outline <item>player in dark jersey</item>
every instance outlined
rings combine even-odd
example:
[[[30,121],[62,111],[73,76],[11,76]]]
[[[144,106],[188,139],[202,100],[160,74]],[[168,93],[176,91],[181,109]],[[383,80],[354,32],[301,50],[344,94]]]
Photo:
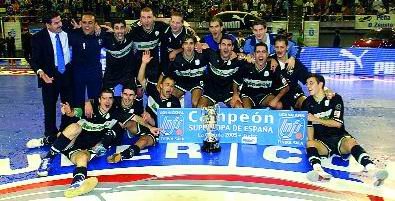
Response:
[[[297,59],[295,59],[295,65],[293,69],[288,69],[286,63],[288,58],[287,49],[288,41],[286,37],[281,35],[276,37],[275,42],[275,49],[276,53],[274,56],[277,60],[281,68],[281,72],[284,77],[288,80],[289,84],[289,90],[286,95],[281,99],[284,105],[284,109],[290,109],[291,107],[295,109],[300,109],[304,100],[307,99],[299,83],[300,82],[304,84],[306,83],[306,79],[309,73],[306,67]]]
[[[244,108],[253,108],[269,107],[275,109],[282,109],[282,103],[280,100],[289,89],[287,81],[283,77],[279,71],[272,71],[270,67],[270,61],[268,61],[268,49],[266,43],[258,43],[254,48],[254,53],[255,63],[248,63],[239,71],[239,75],[236,79],[238,83],[242,83],[242,87],[240,92]],[[275,90],[280,91],[276,96]]]
[[[181,100],[184,94],[188,91],[190,91],[192,95],[192,106],[196,107],[201,96],[203,91],[203,76],[208,64],[207,59],[204,58],[203,54],[199,53],[194,50],[197,40],[195,36],[191,34],[184,35],[182,47],[183,51],[177,55],[174,61],[170,63],[169,68],[163,72],[159,80],[161,81],[163,76],[170,76],[174,78],[176,83],[173,95]]]
[[[58,153],[62,153],[68,157],[76,166],[73,175],[73,179],[70,188],[65,191],[65,197],[73,197],[92,191],[98,182],[96,178],[92,178],[86,179],[87,175],[87,165],[91,157],[91,149],[101,141],[106,146],[112,145],[117,137],[123,130],[121,126],[130,120],[134,118],[134,115],[121,115],[114,110],[113,105],[113,92],[109,89],[103,89],[98,100],[93,102],[93,113],[92,118],[80,120],[76,123],[71,124],[58,134],[58,137],[47,154],[42,160],[37,173],[40,176],[47,176],[49,171],[51,162]],[[70,117],[75,116],[81,116],[82,112],[77,114],[67,103],[62,105],[62,112]]]
[[[154,20],[154,14],[151,8],[146,7],[141,10],[140,15],[140,20],[133,24],[131,32],[131,37],[134,42],[134,46],[135,56],[137,59],[136,68],[140,67],[141,63],[141,59],[144,51],[149,50],[153,58],[149,65],[149,70],[146,75],[149,82],[157,83],[159,77],[162,71],[160,63],[160,44],[163,34],[166,29],[168,25],[163,22]]]
[[[120,85],[136,84],[137,71],[133,64],[136,60],[133,54],[133,42],[130,33],[126,34],[126,24],[124,20],[117,20],[113,21],[113,33],[107,34],[104,40],[104,46],[106,49],[106,67],[103,79],[103,88],[112,88],[116,87]]]
[[[237,57],[231,56],[236,53],[233,52],[233,47],[232,39],[227,36],[223,36],[221,40],[220,47],[220,52],[218,53],[211,50],[207,49],[209,51],[203,53],[209,64],[207,68],[207,73],[205,77],[204,84],[204,95],[200,98],[198,103],[198,107],[206,107],[215,104],[219,102],[223,102],[233,107],[242,107],[242,103],[238,93],[238,84],[234,80],[237,73],[240,68],[244,65],[244,61],[238,60]]]
[[[117,163],[125,159],[131,158],[135,155],[138,155],[143,148],[150,146],[155,145],[158,139],[159,129],[148,124],[144,120],[140,115],[143,113],[143,106],[141,102],[136,102],[136,88],[130,85],[126,85],[123,89],[121,98],[115,102],[115,108],[127,116],[134,114],[134,121],[128,121],[124,126],[128,132],[138,136],[139,138],[134,144],[130,146],[125,150],[119,153],[116,153],[108,157],[107,160],[110,163]]]
[[[145,111],[143,115],[144,120],[150,124],[150,125],[155,126],[157,117],[157,108],[179,108],[181,107],[179,99],[173,95],[174,87],[175,83],[174,79],[168,76],[164,76],[158,86],[152,83],[148,82],[145,74],[148,69],[149,71],[147,64],[154,58],[150,56],[150,51],[144,51],[142,58],[142,64],[141,64],[137,79],[141,84],[145,90],[148,95],[147,105]]]
[[[334,154],[339,155],[351,154],[360,164],[364,166],[365,170],[371,174],[375,179],[374,185],[378,186],[382,185],[384,181],[388,176],[388,172],[385,170],[376,168],[370,157],[366,152],[349,133],[345,130],[343,116],[344,118],[344,107],[342,97],[337,94],[330,99],[327,99],[324,92],[325,80],[323,76],[316,74],[311,74],[307,80],[307,87],[310,95],[303,103],[302,109],[308,112],[308,131],[307,154],[309,158],[309,161],[314,170],[308,173],[308,178],[313,181],[325,181],[329,180],[331,176],[322,169],[320,156],[328,157]]]
[[[235,52],[239,52],[238,42],[236,37],[233,35],[224,31],[223,23],[221,19],[217,17],[213,17],[210,21],[209,24],[209,28],[210,34],[203,36],[201,41],[199,41],[203,44],[206,44],[209,48],[216,52],[220,50],[220,43],[223,36],[227,36],[232,42],[234,49]]]
[[[183,16],[181,13],[177,12],[172,12],[171,16],[170,17],[170,26],[168,26],[164,32],[163,37],[161,41],[162,56],[161,61],[162,59],[161,64],[163,67],[163,71],[165,71],[169,64],[169,62],[174,61],[174,58],[175,60],[177,54],[183,51],[182,46],[183,42],[183,38],[184,38],[186,34],[190,34],[195,35],[194,31],[190,28],[183,25],[184,21]]]

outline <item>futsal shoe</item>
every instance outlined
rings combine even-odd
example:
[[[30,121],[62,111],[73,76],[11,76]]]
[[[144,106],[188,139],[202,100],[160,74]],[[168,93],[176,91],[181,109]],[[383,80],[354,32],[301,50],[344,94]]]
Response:
[[[29,140],[26,144],[26,147],[32,149],[32,148],[36,148],[41,147],[45,145],[44,140],[44,138],[37,138]]]
[[[43,158],[41,161],[40,165],[37,171],[37,175],[40,177],[44,177],[48,176],[49,169],[50,169],[49,167],[51,163],[51,159],[49,158]]]
[[[110,163],[117,163],[121,161],[122,161],[122,157],[120,153],[116,153],[112,155],[107,158],[107,162]]]
[[[64,196],[68,198],[70,198],[85,194],[90,192],[96,187],[98,183],[98,179],[95,177],[90,177],[90,178],[74,183],[64,192]]]
[[[307,175],[308,180],[310,180],[312,182],[329,182],[331,179],[332,177],[333,176],[327,173],[323,170],[313,170],[307,173]]]

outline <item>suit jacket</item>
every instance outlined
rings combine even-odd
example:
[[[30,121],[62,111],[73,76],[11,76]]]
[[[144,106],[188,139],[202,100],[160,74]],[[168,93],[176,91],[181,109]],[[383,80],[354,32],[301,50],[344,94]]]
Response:
[[[47,29],[45,28],[44,28],[32,36],[31,42],[32,46],[32,52],[31,67],[34,71],[36,74],[39,69],[43,70],[49,77],[57,77],[59,74],[55,65],[55,57],[53,48],[50,36]],[[43,80],[39,78],[38,83],[39,87],[41,87]],[[66,64],[66,69],[70,69],[70,64]]]

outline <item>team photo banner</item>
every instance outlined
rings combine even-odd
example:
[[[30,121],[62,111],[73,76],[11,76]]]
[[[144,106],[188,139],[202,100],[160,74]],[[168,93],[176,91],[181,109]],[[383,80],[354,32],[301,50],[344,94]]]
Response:
[[[266,145],[275,145],[295,147],[304,147],[307,140],[307,112],[299,111],[280,111],[260,109],[246,109],[220,108],[217,115],[217,130],[216,134],[221,143],[236,143]],[[160,143],[201,143],[204,139],[206,135],[206,131],[203,127],[202,118],[202,109],[192,108],[158,108],[158,124],[161,129]]]

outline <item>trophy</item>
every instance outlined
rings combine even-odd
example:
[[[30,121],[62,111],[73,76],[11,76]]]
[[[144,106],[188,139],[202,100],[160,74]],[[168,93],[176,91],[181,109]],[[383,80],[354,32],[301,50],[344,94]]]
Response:
[[[215,134],[218,134],[218,131],[216,127],[217,121],[217,114],[219,109],[218,105],[214,106],[203,107],[202,110],[202,119],[203,129],[205,129],[205,138],[202,145],[201,150],[204,152],[211,153],[215,153],[221,151],[221,148],[219,144],[219,140],[216,136]]]

